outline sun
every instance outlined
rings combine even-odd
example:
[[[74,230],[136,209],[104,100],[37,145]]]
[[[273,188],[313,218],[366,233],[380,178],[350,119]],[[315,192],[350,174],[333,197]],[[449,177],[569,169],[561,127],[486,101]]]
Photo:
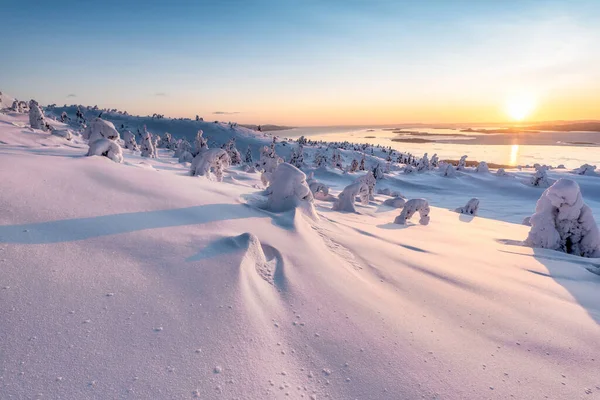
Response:
[[[534,110],[536,106],[536,101],[534,97],[530,95],[521,94],[521,95],[511,97],[506,100],[505,107],[505,112],[512,120],[517,121],[522,121],[526,119]]]

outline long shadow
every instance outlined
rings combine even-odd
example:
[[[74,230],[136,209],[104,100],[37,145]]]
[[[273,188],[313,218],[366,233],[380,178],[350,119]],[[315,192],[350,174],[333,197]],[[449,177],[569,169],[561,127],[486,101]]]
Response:
[[[566,254],[551,250],[535,248],[533,257],[548,269],[548,274],[542,275],[553,279],[567,290],[573,297],[586,311],[595,322],[600,325],[600,276],[590,271],[598,269],[598,259],[588,259]],[[529,271],[541,275],[533,271]]]
[[[8,225],[0,226],[0,243],[41,244],[67,242],[149,229],[172,227],[208,223],[216,221],[248,218],[269,217],[244,204],[209,204],[184,208],[108,215],[95,217],[71,219],[19,225]]]

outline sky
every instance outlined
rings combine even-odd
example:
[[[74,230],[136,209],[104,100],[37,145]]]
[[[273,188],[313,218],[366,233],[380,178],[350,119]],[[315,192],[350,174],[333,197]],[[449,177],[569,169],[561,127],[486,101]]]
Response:
[[[35,98],[41,103],[97,105],[143,115],[159,113],[174,117],[192,117],[248,123],[271,123],[297,126],[414,123],[505,122],[522,118],[526,121],[600,119],[600,0],[560,1],[529,0],[475,1],[428,0],[418,1],[337,0],[187,1],[31,1],[25,6],[17,1],[0,0],[0,90],[19,99]]]

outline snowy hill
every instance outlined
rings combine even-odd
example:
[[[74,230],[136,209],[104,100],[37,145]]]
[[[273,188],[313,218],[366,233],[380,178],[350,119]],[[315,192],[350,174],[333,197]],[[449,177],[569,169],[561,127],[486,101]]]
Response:
[[[0,292],[0,399],[232,398],[353,399],[590,399],[600,396],[600,276],[593,273],[600,261],[520,246],[530,227],[501,221],[531,214],[543,189],[525,185],[533,171],[508,171],[510,178],[469,171],[454,178],[440,177],[437,172],[406,174],[395,170],[377,183],[377,189],[395,189],[410,197],[424,197],[445,208],[431,207],[429,226],[392,224],[399,211],[382,203],[390,196],[378,194],[355,214],[334,212],[328,199],[315,201],[318,219],[311,219],[299,210],[273,213],[258,207],[264,200],[260,175],[235,166],[227,169],[223,183],[188,175],[188,165],[178,163],[171,151],[160,149],[158,159],[142,158],[137,152],[125,151],[122,165],[103,157],[84,157],[89,146],[77,135],[71,141],[31,128],[25,114],[0,114]],[[215,147],[235,135],[240,149],[267,143],[272,139],[246,129],[211,123],[120,116],[111,114],[105,118],[132,129],[145,124],[149,131],[189,137],[201,128]],[[363,173],[347,174],[331,168],[310,169],[320,181],[328,183],[334,196]],[[552,170],[550,179],[567,174],[577,180],[597,217],[599,178]],[[495,219],[467,216],[448,211],[483,193],[481,214]],[[276,152],[288,155],[292,145],[279,142]],[[67,129],[66,124],[50,121],[58,129]],[[306,149],[311,158],[318,149]],[[353,151],[342,152],[347,161]]]
[[[12,105],[15,99],[1,92],[0,93],[0,110],[3,109],[12,107]]]

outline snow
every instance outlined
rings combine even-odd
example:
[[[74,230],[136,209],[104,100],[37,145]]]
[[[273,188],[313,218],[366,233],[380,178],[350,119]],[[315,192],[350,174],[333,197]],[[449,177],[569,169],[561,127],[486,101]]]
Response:
[[[271,211],[276,212],[288,211],[298,207],[302,207],[310,210],[311,215],[314,215],[313,204],[313,194],[306,181],[306,175],[297,168],[288,163],[280,163],[272,174],[272,178],[269,186],[266,191],[268,196],[266,208]]]
[[[191,164],[190,170],[191,176],[204,176],[208,178],[213,175],[217,181],[223,181],[223,172],[224,168],[228,167],[230,163],[229,157],[226,151],[222,149],[217,148],[215,149],[205,149],[195,156]]]
[[[460,214],[477,215],[479,208],[479,199],[475,198],[472,198],[467,202],[465,206],[457,208],[455,211]]]
[[[428,202],[424,199],[411,199],[406,201],[400,214],[394,221],[395,224],[400,224],[405,225],[410,218],[416,213],[418,212],[420,216],[419,223],[422,225],[428,225],[430,221],[430,207]]]
[[[508,170],[512,179],[465,169],[449,180],[436,171],[408,174],[394,170],[377,183],[379,189],[429,201],[430,225],[392,223],[399,211],[382,204],[388,196],[376,193],[368,202],[368,187],[353,175],[330,167],[316,169],[313,176],[336,196],[348,185],[363,186],[367,204],[353,204],[355,213],[334,212],[331,200],[313,200],[318,220],[296,211],[272,212],[256,206],[254,200],[263,198],[259,174],[244,172],[242,165],[223,169],[223,182],[194,178],[169,149],[158,149],[158,159],[127,151],[121,164],[98,157],[85,157],[89,145],[75,134],[71,141],[28,127],[28,114],[0,114],[0,339],[0,398],[95,399],[131,398],[152,399],[196,398],[473,399],[592,399],[600,395],[597,372],[600,368],[600,276],[596,274],[600,260],[520,245],[531,228],[519,224],[531,212],[545,189],[529,185],[534,169]],[[269,136],[205,122],[129,117],[118,114],[111,121],[133,131],[146,123],[151,134],[168,132],[191,141],[200,128],[216,151],[234,135],[239,148],[259,149],[270,142]],[[592,213],[600,213],[600,183],[598,177],[548,169],[551,180],[568,177],[577,183]],[[479,218],[468,219],[449,210],[465,202],[465,195],[480,198]],[[570,188],[552,200],[578,203]],[[287,158],[294,147],[276,143],[277,154]],[[304,145],[304,157],[308,165],[318,149]],[[344,160],[360,159],[361,154],[343,150]],[[58,130],[71,127],[56,121],[49,121]],[[378,160],[366,158],[368,170]],[[75,106],[66,109],[74,121]]]
[[[89,149],[87,155],[90,156],[104,156],[110,159],[115,162],[119,163],[123,162],[123,155],[121,147],[114,141],[104,138],[99,138],[89,143]]]

